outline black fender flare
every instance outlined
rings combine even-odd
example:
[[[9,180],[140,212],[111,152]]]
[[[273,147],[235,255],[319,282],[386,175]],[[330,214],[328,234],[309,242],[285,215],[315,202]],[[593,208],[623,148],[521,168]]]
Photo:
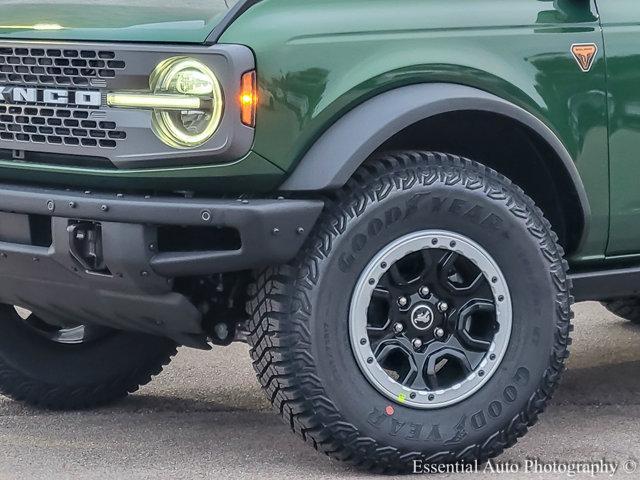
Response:
[[[590,216],[590,207],[585,189],[573,159],[563,144],[548,126],[528,111],[504,99],[484,91],[464,85],[439,83],[431,83],[406,86],[383,93],[355,107],[336,122],[312,145],[289,177],[280,185],[280,190],[293,192],[330,190],[342,187],[362,163],[384,143],[402,130],[420,121],[439,114],[466,110],[491,112],[511,118],[538,134],[558,156],[573,185],[582,210],[581,214],[584,226],[583,239],[586,235]]]

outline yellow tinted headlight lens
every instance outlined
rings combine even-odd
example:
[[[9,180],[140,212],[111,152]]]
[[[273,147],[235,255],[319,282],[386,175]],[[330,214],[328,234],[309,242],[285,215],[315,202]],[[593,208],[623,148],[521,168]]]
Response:
[[[221,87],[215,75],[207,66],[195,59],[184,57],[174,57],[159,64],[150,77],[150,83],[151,91],[156,95],[181,95],[192,96],[200,100],[198,108],[182,109],[171,108],[169,109],[155,108],[153,115],[153,127],[156,134],[164,143],[176,148],[193,148],[201,145],[211,138],[217,129],[221,121],[223,112],[223,99]]]
[[[191,95],[209,95],[214,89],[214,82],[211,77],[198,70],[197,70],[191,68],[189,69],[178,72],[172,85],[179,93]]]

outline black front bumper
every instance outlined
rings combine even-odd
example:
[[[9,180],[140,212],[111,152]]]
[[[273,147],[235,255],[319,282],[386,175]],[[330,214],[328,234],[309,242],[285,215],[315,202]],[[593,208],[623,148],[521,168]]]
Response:
[[[137,330],[171,337],[184,344],[203,344],[202,315],[189,299],[173,289],[173,278],[246,270],[289,261],[297,254],[324,207],[320,200],[274,199],[217,199],[143,196],[55,190],[9,185],[0,186],[0,230],[0,303],[23,306],[46,319],[100,324],[127,330]],[[158,243],[160,232],[170,226],[178,226],[186,233],[214,230],[235,232],[236,244],[203,248],[165,249]],[[74,255],[74,224],[99,225],[101,262],[105,267],[100,270],[91,270]]]

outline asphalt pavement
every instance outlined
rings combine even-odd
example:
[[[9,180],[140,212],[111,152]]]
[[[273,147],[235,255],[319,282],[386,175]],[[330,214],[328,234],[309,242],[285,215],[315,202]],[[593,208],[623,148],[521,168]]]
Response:
[[[209,352],[182,349],[172,364],[150,384],[117,405],[89,412],[57,413],[38,411],[0,397],[0,479],[35,479],[82,478],[101,479],[227,478],[296,479],[364,478],[360,472],[346,468],[313,451],[292,434],[270,410],[257,385],[245,345],[239,344]],[[631,474],[640,456],[640,328],[611,315],[597,303],[576,305],[576,328],[568,372],[552,404],[538,425],[514,447],[501,456],[492,468],[502,474],[486,471],[485,478],[569,478],[568,474],[544,473],[544,469],[555,469],[581,468],[582,463],[612,462],[617,468],[614,478],[640,479],[640,470]],[[452,474],[437,478],[475,478],[471,475]],[[590,478],[589,474],[581,473],[572,478]],[[604,473],[594,478],[608,478]]]

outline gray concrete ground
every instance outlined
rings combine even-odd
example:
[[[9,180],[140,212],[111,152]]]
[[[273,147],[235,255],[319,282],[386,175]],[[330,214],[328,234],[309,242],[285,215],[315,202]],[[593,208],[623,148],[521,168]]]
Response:
[[[0,478],[88,478],[111,479],[138,478],[246,478],[281,479],[362,477],[359,473],[332,462],[303,445],[270,411],[257,386],[244,344],[210,352],[182,350],[171,365],[150,385],[116,406],[88,412],[62,414],[36,411],[0,397]],[[570,367],[561,388],[541,422],[512,449],[499,458],[500,462],[522,462],[528,457],[537,457],[544,461],[595,461],[603,459],[621,463],[616,478],[640,478],[640,470],[634,474],[621,472],[626,461],[640,459],[640,329],[609,314],[597,304],[576,305],[576,331]],[[495,478],[563,478],[552,475],[536,474],[525,475],[504,474]],[[463,474],[439,478],[472,478]]]

